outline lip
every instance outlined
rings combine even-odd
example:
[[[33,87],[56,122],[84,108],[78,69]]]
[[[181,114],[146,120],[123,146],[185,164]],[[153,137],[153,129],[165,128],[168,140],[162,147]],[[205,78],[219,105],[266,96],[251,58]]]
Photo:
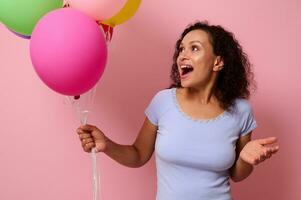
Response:
[[[191,73],[193,72],[186,73],[188,74],[182,75],[183,70],[182,72],[181,66],[180,68],[179,66],[179,71],[180,79],[182,80],[187,79],[187,78],[190,74]],[[188,64],[181,64],[180,66],[186,65],[190,65]]]
[[[190,74],[192,72],[190,72],[184,75],[180,75],[180,79],[182,80],[187,79],[187,78]]]

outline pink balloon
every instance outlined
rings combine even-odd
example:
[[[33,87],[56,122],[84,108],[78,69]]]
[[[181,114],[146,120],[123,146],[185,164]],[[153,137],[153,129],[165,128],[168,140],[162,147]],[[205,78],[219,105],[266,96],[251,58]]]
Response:
[[[123,7],[126,4],[127,0],[68,0],[69,5],[73,8],[75,8],[94,18],[96,20],[102,20],[107,19],[113,16],[119,12]]]
[[[95,21],[90,17],[77,10],[70,8],[62,8],[50,12],[40,19],[33,31],[30,42],[30,52],[32,63],[38,75],[45,84],[55,91],[62,94],[72,96],[83,94],[94,86],[101,77],[104,71],[107,57],[107,48],[105,39],[101,30]]]

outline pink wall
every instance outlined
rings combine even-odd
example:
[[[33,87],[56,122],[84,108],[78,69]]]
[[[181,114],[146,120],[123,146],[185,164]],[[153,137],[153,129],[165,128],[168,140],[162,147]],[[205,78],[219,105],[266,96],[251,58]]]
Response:
[[[116,28],[109,52],[109,61],[104,75],[98,87],[94,109],[90,122],[97,125],[110,137],[120,143],[132,143],[140,127],[144,117],[143,111],[154,93],[168,85],[170,67],[174,44],[185,25],[198,19],[206,19],[215,24],[220,24],[234,32],[248,53],[254,65],[258,86],[258,90],[251,100],[259,126],[254,133],[256,138],[274,135],[279,138],[280,150],[277,156],[257,167],[252,175],[245,181],[233,184],[234,199],[249,200],[296,200],[301,199],[301,175],[300,142],[301,96],[299,87],[301,71],[299,49],[301,41],[297,33],[301,31],[301,5],[299,0],[278,1],[280,0],[253,1],[239,0],[222,1],[214,0],[210,1],[194,0],[186,1],[164,0],[143,1],[138,14],[129,22]],[[0,29],[0,96],[1,100],[0,109],[1,138],[0,153],[0,200],[54,200],[75,200],[92,199],[91,174],[91,163],[89,155],[82,151],[75,131],[79,123],[71,108],[63,104],[64,98],[48,89],[38,78],[34,71],[29,58],[29,42],[13,35],[1,24]],[[155,196],[155,168],[153,159],[144,167],[137,169],[123,167],[103,155],[99,155],[102,189],[104,200],[153,200]]]

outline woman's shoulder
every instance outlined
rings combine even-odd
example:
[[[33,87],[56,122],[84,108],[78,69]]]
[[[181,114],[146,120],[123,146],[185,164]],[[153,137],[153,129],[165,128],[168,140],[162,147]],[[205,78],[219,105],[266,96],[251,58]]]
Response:
[[[154,97],[159,98],[165,98],[169,97],[172,92],[172,90],[175,88],[167,88],[169,89],[164,89],[157,91],[155,95],[154,96]]]
[[[167,89],[162,89],[157,92],[161,94],[166,94],[171,92],[171,91],[175,89],[176,88],[165,88]]]
[[[164,89],[157,91],[153,97],[148,107],[150,111],[155,113],[159,116],[160,116],[168,110],[172,104],[172,93],[171,95],[172,90],[170,89]]]
[[[251,102],[250,104],[249,100],[242,98],[237,98],[234,103],[235,110],[239,111],[240,112],[250,112],[252,109]]]
[[[164,106],[164,107],[168,105],[172,102],[172,90],[174,89],[170,88],[172,89],[163,89],[156,92],[155,93],[152,98],[151,102],[154,104],[162,106]]]

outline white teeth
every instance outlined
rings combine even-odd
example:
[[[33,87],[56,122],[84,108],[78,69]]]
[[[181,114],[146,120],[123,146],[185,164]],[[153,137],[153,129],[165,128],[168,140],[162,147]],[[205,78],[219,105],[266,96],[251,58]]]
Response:
[[[186,68],[192,68],[192,66],[188,65],[181,65],[181,67],[180,65],[181,69]]]

